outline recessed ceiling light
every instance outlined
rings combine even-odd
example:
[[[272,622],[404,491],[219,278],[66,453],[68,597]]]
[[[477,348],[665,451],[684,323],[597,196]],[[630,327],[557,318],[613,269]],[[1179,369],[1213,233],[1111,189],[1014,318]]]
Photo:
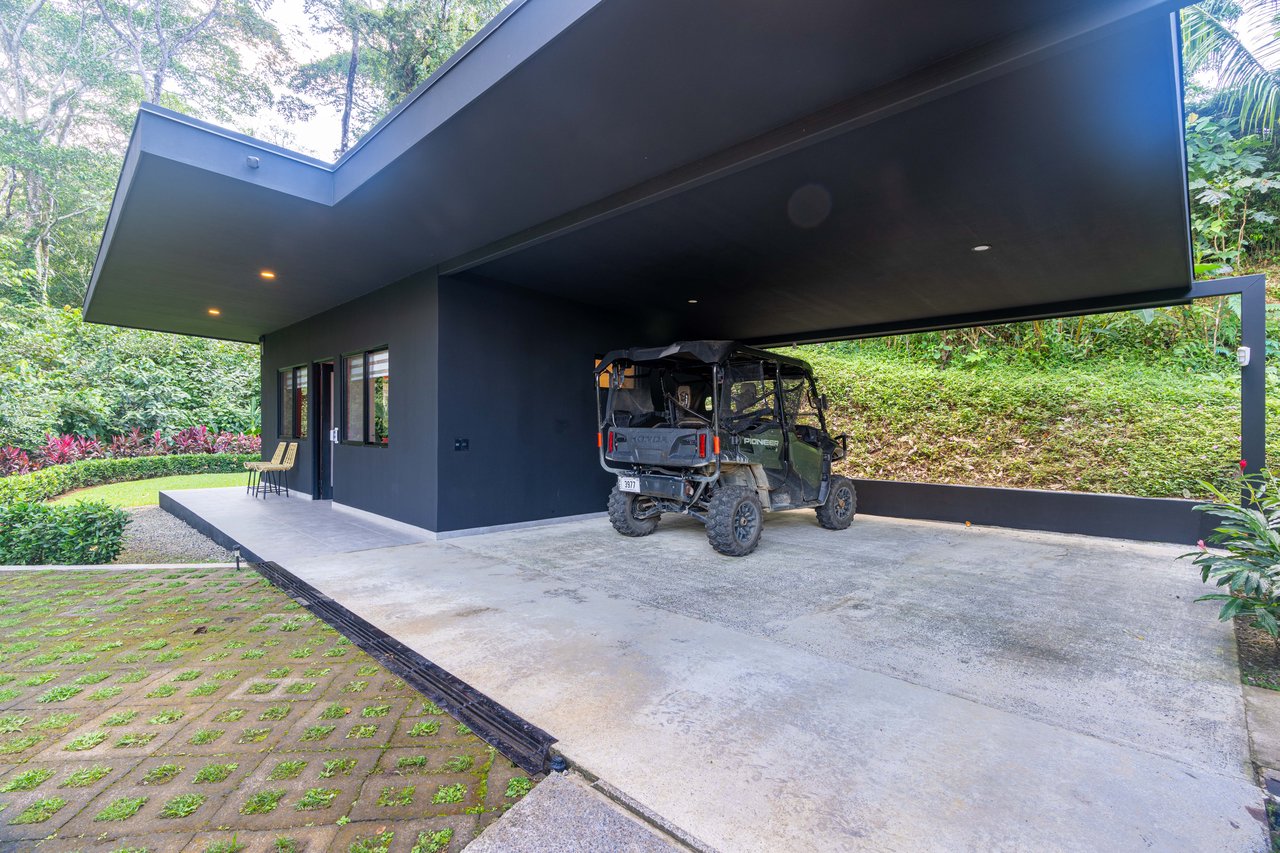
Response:
[[[990,245],[983,244],[971,247],[973,252],[984,252],[989,250],[992,248]]]
[[[208,308],[208,314],[212,316],[219,316],[221,313],[220,309],[216,308]]]
[[[687,300],[689,304],[695,304],[699,303],[697,299],[691,299]]]
[[[260,271],[260,277],[264,279],[270,280],[275,278],[276,276],[275,272],[270,270],[265,269]]]

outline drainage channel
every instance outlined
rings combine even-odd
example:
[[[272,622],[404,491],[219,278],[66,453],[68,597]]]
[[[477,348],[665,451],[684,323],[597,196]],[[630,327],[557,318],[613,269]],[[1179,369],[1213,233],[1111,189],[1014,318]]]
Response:
[[[300,604],[350,639],[354,644],[472,730],[476,734],[528,773],[543,773],[552,768],[550,748],[556,739],[443,669],[273,562],[252,563],[258,572]]]

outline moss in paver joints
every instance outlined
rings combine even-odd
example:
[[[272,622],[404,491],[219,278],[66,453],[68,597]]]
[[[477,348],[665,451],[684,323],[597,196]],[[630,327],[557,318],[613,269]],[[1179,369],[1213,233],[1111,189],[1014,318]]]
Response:
[[[333,849],[377,850],[393,842],[423,853],[462,845],[518,798],[508,761],[488,780],[487,748],[444,712],[254,575],[224,570],[125,573],[88,570],[0,577],[0,612],[12,604],[13,621],[0,620],[0,752],[10,750],[0,782],[22,805],[5,810],[8,821],[35,798],[62,793],[69,804],[45,825],[66,849],[95,847],[95,836],[110,831],[96,846],[115,850],[106,839],[157,833],[152,849],[188,845],[192,851],[232,841],[281,851],[314,847],[318,834],[302,827],[352,824]],[[441,826],[422,827],[423,811],[434,820],[447,816],[454,833],[440,838]],[[161,762],[184,767],[176,773],[154,774]],[[84,757],[103,761],[86,767]]]
[[[353,758],[346,758],[342,759],[334,759],[325,761],[319,778],[331,778],[338,775],[350,775],[357,764],[357,760]]]
[[[149,770],[140,782],[145,785],[158,785],[167,783],[177,777],[183,770],[183,766],[173,763],[166,763],[157,766]]]
[[[49,820],[68,803],[63,797],[55,796],[39,800],[30,805],[9,822],[14,825],[41,823]]]
[[[70,741],[64,748],[69,751],[82,751],[91,749],[97,746],[107,739],[108,736],[106,732],[97,731],[95,732],[89,732],[79,736]]]
[[[238,763],[207,764],[197,772],[193,781],[198,784],[217,783],[224,781],[233,772],[239,767]]]
[[[200,729],[192,737],[189,742],[194,745],[206,745],[215,742],[225,734],[225,730],[219,729]]]
[[[158,816],[167,819],[190,817],[207,799],[203,794],[188,793],[176,796],[165,803]]]
[[[106,777],[112,772],[112,768],[100,764],[96,764],[90,767],[78,769],[68,776],[58,787],[64,788],[68,787],[76,788],[89,786]]]
[[[416,842],[409,853],[439,853],[447,848],[453,836],[453,831],[450,827],[438,831],[420,832]]]
[[[312,788],[306,791],[295,807],[298,811],[326,809],[331,806],[337,796],[341,793],[340,789]]]
[[[54,770],[47,768],[34,768],[17,774],[0,787],[0,792],[28,791],[33,790],[55,774]]]
[[[113,801],[95,815],[94,821],[124,821],[135,815],[148,800],[146,796],[138,797],[122,797]]]
[[[459,783],[449,785],[441,785],[438,789],[432,800],[433,804],[447,804],[460,803],[465,799],[467,791],[466,785]]]
[[[268,778],[273,781],[286,780],[297,778],[307,766],[308,762],[304,760],[286,760],[278,763],[269,774]]]
[[[251,794],[240,808],[240,813],[245,815],[266,814],[275,810],[286,793],[283,789],[269,789]]]
[[[300,740],[306,742],[312,742],[326,739],[336,728],[336,726],[330,725],[316,725],[307,727],[301,735]]]

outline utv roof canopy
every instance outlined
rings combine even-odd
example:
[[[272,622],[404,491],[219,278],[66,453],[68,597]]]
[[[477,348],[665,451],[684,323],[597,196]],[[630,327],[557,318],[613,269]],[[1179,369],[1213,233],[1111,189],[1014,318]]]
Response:
[[[798,368],[808,373],[810,368],[806,361],[731,341],[704,340],[677,342],[665,347],[640,347],[611,351],[602,358],[596,369],[597,376],[618,362],[638,364],[682,362],[708,364],[726,364],[735,357],[755,361],[759,360],[776,362]]]

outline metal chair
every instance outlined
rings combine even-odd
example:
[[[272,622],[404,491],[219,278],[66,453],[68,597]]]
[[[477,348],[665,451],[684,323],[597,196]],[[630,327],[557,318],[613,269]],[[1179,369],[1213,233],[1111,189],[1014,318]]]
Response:
[[[280,465],[290,442],[279,442],[276,446],[270,461],[256,460],[244,462],[244,466],[248,471],[248,481],[246,485],[246,494],[252,493],[256,498],[263,468],[269,465]]]

